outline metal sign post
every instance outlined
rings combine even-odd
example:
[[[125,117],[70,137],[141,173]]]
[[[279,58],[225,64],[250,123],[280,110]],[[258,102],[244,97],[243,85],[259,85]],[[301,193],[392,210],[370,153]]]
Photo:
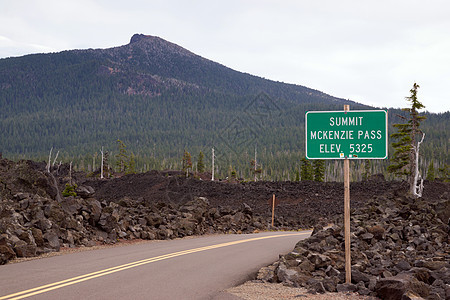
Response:
[[[349,111],[349,105],[344,105],[344,111],[317,111],[307,112],[305,117],[306,153],[306,158],[311,159],[344,159],[344,224],[345,246],[345,260],[346,282],[351,284],[351,256],[350,225],[350,180],[349,159],[386,159],[388,155],[388,132],[387,111],[383,110],[371,110]]]

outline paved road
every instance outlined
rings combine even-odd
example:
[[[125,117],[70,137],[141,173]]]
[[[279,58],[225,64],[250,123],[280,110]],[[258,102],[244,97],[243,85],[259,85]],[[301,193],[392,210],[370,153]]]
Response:
[[[8,265],[0,266],[0,300],[11,299],[158,299],[234,299],[221,291],[230,287],[235,286],[247,280],[261,267],[269,264],[278,259],[278,255],[287,253],[292,250],[297,241],[309,237],[310,231],[303,232],[269,232],[245,235],[217,235],[166,241],[158,241],[128,246],[81,252]]]

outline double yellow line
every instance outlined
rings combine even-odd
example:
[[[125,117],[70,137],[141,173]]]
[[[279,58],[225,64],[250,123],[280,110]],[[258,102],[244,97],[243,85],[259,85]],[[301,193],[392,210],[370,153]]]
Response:
[[[172,253],[154,257],[129,263],[83,275],[78,276],[64,280],[30,289],[15,293],[0,297],[0,300],[5,300],[22,299],[47,292],[92,279],[128,269],[151,263],[171,258],[193,253],[219,248],[244,243],[254,241],[288,236],[306,234],[304,233],[291,233],[289,234],[273,235],[242,240],[224,243],[208,246],[187,250]]]

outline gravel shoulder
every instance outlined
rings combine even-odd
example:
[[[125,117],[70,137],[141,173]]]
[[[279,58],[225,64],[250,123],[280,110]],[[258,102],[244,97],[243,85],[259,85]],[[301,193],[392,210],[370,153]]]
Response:
[[[296,288],[285,286],[280,283],[265,283],[249,281],[239,286],[228,289],[227,292],[241,299],[248,300],[269,300],[292,299],[302,299],[325,300],[375,300],[380,298],[378,298],[367,296],[363,296],[353,293],[345,294],[347,293],[336,293],[314,294],[309,294],[305,288]]]

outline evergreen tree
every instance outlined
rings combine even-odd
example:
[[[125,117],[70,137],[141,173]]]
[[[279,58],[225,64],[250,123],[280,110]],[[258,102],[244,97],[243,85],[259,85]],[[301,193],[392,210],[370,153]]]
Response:
[[[298,168],[295,172],[295,180],[293,180],[297,182],[300,181],[300,174]]]
[[[186,172],[186,177],[188,177],[189,173],[189,171],[192,167],[192,163],[191,154],[185,150],[184,153],[182,160],[182,171],[185,172]]]
[[[397,128],[397,132],[390,135],[391,138],[398,140],[399,141],[391,143],[394,149],[393,159],[391,157],[391,163],[388,167],[388,172],[392,173],[398,176],[407,176],[410,174],[409,165],[410,161],[411,143],[411,131],[410,127],[408,123],[402,124],[394,124],[393,127]],[[399,115],[402,119],[406,120],[407,119]]]
[[[203,161],[204,157],[204,155],[202,151],[201,150],[198,156],[197,169],[197,170],[199,173],[203,173],[205,170],[205,166]]]
[[[434,181],[436,176],[435,171],[434,164],[432,160],[428,168],[427,173],[426,179],[430,181]]]
[[[445,182],[449,182],[450,180],[450,165],[446,164],[441,168],[439,168],[439,178]]]
[[[362,175],[362,179],[365,180],[367,180],[369,178],[371,170],[371,160],[367,159],[364,162],[364,170]]]
[[[302,181],[307,180],[313,180],[313,169],[310,161],[308,160],[304,157],[301,161],[301,165],[300,176]]]
[[[62,193],[63,196],[66,197],[72,196],[76,197],[77,195],[75,191],[76,187],[77,189],[77,184],[71,185],[68,183],[66,183],[65,188]]]
[[[389,172],[402,176],[405,175],[408,177],[410,186],[410,193],[416,195],[415,190],[417,182],[416,181],[416,162],[419,154],[417,150],[421,142],[417,139],[419,135],[422,140],[425,134],[419,129],[420,122],[427,117],[420,116],[418,110],[425,107],[417,98],[417,91],[420,86],[414,82],[413,87],[410,91],[411,95],[405,99],[411,103],[411,107],[402,109],[404,111],[409,112],[409,118],[400,117],[406,121],[406,123],[392,125],[399,130],[395,133],[391,134],[391,138],[399,140],[391,145],[395,148],[394,155],[388,168]]]
[[[128,158],[126,147],[126,145],[119,139],[117,139],[117,143],[119,148],[119,152],[116,156],[117,161],[116,162],[116,166],[118,167],[118,171],[120,172],[124,172],[127,170],[128,166],[127,164]]]
[[[129,156],[129,161],[128,161],[126,174],[132,174],[136,173],[135,168],[136,163],[135,162],[135,157],[133,153],[131,152]]]
[[[103,172],[105,177],[108,178],[110,174],[109,172],[110,168],[109,163],[109,152],[107,151],[105,151],[103,161]]]
[[[325,161],[323,160],[314,160],[312,165],[314,178],[314,181],[322,182],[324,181],[325,173]]]

